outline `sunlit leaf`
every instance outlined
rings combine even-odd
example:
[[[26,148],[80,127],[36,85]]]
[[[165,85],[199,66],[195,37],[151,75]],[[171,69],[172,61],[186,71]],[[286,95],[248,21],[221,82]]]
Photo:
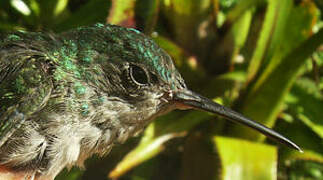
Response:
[[[56,6],[54,10],[54,15],[57,16],[63,12],[67,6],[69,0],[58,0]]]
[[[267,180],[277,180],[277,149],[274,147],[266,145],[253,143],[247,141],[234,139],[230,138],[220,137],[215,137],[214,140],[216,151],[218,152],[221,164],[222,170],[221,180],[252,180],[256,179]]]
[[[108,23],[115,24],[127,27],[134,27],[136,26],[135,17],[135,5],[136,1],[134,0],[130,0],[126,1],[122,0],[112,0],[112,4],[111,8],[107,21]]]
[[[40,14],[40,10],[41,12],[39,5],[39,3],[35,0],[29,0],[31,1],[27,1],[29,2],[29,6],[33,13],[37,16],[41,15]]]
[[[32,13],[31,12],[30,8],[26,5],[24,1],[20,0],[11,0],[11,2],[10,0],[11,4],[17,11],[26,16],[28,16]]]

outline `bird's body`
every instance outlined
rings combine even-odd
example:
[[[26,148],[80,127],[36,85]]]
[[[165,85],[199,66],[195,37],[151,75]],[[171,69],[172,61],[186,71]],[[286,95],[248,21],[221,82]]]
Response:
[[[255,125],[251,121],[192,92],[187,89],[182,78],[175,68],[170,57],[151,40],[136,30],[109,25],[97,24],[93,26],[79,28],[59,35],[42,33],[18,32],[0,35],[0,167],[18,174],[22,177],[29,179],[53,179],[65,167],[77,165],[82,167],[84,160],[95,153],[101,155],[107,154],[114,144],[123,142],[128,138],[139,132],[154,118],[175,108],[183,108],[194,107],[217,113],[257,129],[265,134],[284,142],[292,143],[268,129],[260,125]]]
[[[0,47],[0,123],[3,128],[0,132],[0,164],[18,172],[20,171],[29,172],[29,176],[43,176],[47,178],[54,177],[66,166],[77,165],[82,166],[84,160],[94,153],[102,155],[108,152],[115,143],[122,143],[130,136],[140,131],[157,115],[171,107],[171,105],[163,107],[167,100],[163,96],[161,89],[170,87],[161,85],[168,82],[157,77],[164,76],[166,81],[171,74],[167,71],[176,71],[168,55],[143,35],[134,30],[112,26],[105,26],[98,24],[95,26],[82,28],[59,35],[40,33],[15,32],[2,37]],[[156,64],[149,64],[148,58],[156,58]],[[149,79],[145,79],[144,73],[149,70]],[[159,66],[160,72],[154,71],[153,66]],[[182,81],[179,75],[177,80]],[[175,83],[173,87],[180,85]]]

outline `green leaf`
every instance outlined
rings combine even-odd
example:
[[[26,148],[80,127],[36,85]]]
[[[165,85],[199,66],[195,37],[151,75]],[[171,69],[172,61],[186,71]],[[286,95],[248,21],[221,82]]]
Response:
[[[292,0],[286,0],[281,2],[276,0],[269,0],[265,18],[261,32],[257,42],[257,45],[250,62],[248,69],[248,81],[251,81],[255,76],[261,67],[261,63],[265,57],[266,51],[272,51],[277,45],[281,41],[283,33],[282,32],[284,27],[292,5]]]
[[[66,168],[61,172],[59,174],[55,179],[56,180],[77,180],[81,179],[81,178],[84,173],[85,172],[76,167],[71,168],[73,169],[67,170]]]
[[[246,73],[243,71],[234,71],[230,72],[223,74],[218,77],[220,79],[225,79],[235,81],[242,83],[244,83],[246,80]]]
[[[198,131],[194,131],[187,136],[189,137],[185,138],[185,143],[183,146],[183,150],[181,158],[180,178],[177,179],[188,180],[199,180],[197,179],[206,180],[213,180],[217,176],[220,169],[219,164],[219,159],[216,153],[214,153],[212,140],[202,132]]]
[[[178,115],[181,114],[172,113],[162,117],[157,120],[149,125],[146,129],[144,134],[138,146],[135,148],[124,157],[122,161],[120,161],[114,170],[109,175],[112,179],[120,176],[132,168],[149,159],[157,155],[164,149],[163,144],[169,140],[173,138],[178,137],[185,135],[185,131],[189,130],[209,116],[206,113],[193,111],[195,112],[187,113],[182,118],[178,119]]]
[[[90,25],[99,22],[105,22],[111,2],[106,0],[92,0],[87,3],[79,8],[69,16],[54,27],[55,31],[61,32],[62,31],[77,27],[86,25]],[[91,12],[96,12],[94,13],[88,14]]]
[[[267,180],[277,180],[277,149],[274,147],[266,145],[253,143],[247,141],[230,138],[222,137],[215,137],[214,140],[216,151],[218,152],[221,164],[222,170],[222,180],[252,180],[256,179]]]
[[[248,93],[244,101],[243,107],[241,108],[243,113],[247,116],[259,121],[264,124],[270,127],[274,124],[277,116],[281,109],[281,106],[284,98],[288,92],[298,74],[299,71],[306,60],[323,42],[323,30],[321,29],[320,31],[309,38],[304,42],[300,45],[289,52],[288,55],[284,56],[278,64],[276,60],[272,61],[274,65],[269,64],[266,68],[265,72],[260,75],[255,84]],[[234,126],[233,133],[252,139],[259,139],[259,133],[250,132],[250,130],[240,126]],[[304,33],[303,32],[297,32],[300,34]]]
[[[162,151],[164,147],[162,145],[168,140],[178,136],[179,135],[174,133],[172,134],[167,134],[154,138],[155,129],[154,124],[152,124],[146,129],[145,134],[141,140],[141,141],[138,146],[125,156],[122,161],[120,161],[114,170],[110,172],[109,177],[112,178],[116,178],[122,175],[129,170],[134,167],[146,160],[147,160],[153,157]]]
[[[18,30],[26,30],[18,24],[14,23],[1,23],[0,26],[0,31],[3,30],[9,31]]]
[[[206,51],[209,40],[211,39],[206,37],[212,36],[214,31],[211,28],[213,21],[209,22],[209,18],[210,14],[212,1],[210,0],[202,0],[198,1],[192,0],[162,0],[162,11],[167,21],[171,24],[170,28],[174,36],[175,42],[191,53],[200,53]]]
[[[315,152],[309,151],[311,150],[307,150],[303,153],[300,153],[296,151],[291,152],[288,157],[288,161],[291,160],[304,160],[313,161],[321,163],[323,163],[323,155],[321,154],[319,154]]]
[[[276,122],[275,129],[276,131],[281,132],[281,134],[290,139],[302,148],[302,149],[306,154],[308,151],[323,155],[323,143],[322,138],[317,135],[313,130],[304,124],[304,123],[297,119],[291,122],[287,122],[283,120],[280,120]],[[288,149],[290,148],[283,147],[280,152],[281,158],[282,159],[289,159],[291,154],[291,153],[295,153],[294,150]]]
[[[136,1],[135,10],[136,27],[140,30],[141,30],[148,35],[149,35],[153,32],[155,25],[156,25],[160,7],[160,0],[139,0],[141,1]]]
[[[51,27],[54,23],[53,18],[54,20],[55,15],[54,13],[55,9],[57,6],[59,0],[52,0],[48,1],[38,1],[39,9],[40,7],[40,12],[39,21],[46,27]],[[33,3],[35,4],[34,1]]]
[[[323,164],[321,164],[311,161],[306,161],[298,160],[296,161],[292,161],[288,169],[288,173],[287,177],[292,180],[300,180],[298,179],[305,180],[322,180],[323,178]]]
[[[319,0],[314,0],[314,2],[315,2],[317,7],[319,8],[322,13],[323,9],[323,1]],[[322,15],[321,18],[322,20]]]
[[[257,87],[260,83],[264,83],[261,80],[265,79],[268,74],[272,72],[274,68],[278,65],[287,54],[291,53],[292,50],[296,48],[310,36],[312,35],[313,23],[316,19],[316,9],[313,3],[309,1],[304,2],[296,6],[292,7],[289,14],[286,14],[285,20],[287,21],[285,26],[279,28],[276,32],[272,37],[272,41],[269,47],[268,46],[268,51],[263,66],[261,66],[265,68],[258,81],[256,85]],[[294,27],[291,29],[288,27]]]
[[[162,36],[156,35],[158,36],[153,36],[154,41],[162,48],[171,56],[176,66],[180,71],[183,76],[184,77],[191,80],[191,83],[196,83],[200,81],[204,75],[203,71],[198,67],[198,62],[196,58],[197,57],[191,56],[181,47],[169,39]]]
[[[61,14],[66,8],[69,0],[58,0],[55,7],[54,12],[54,16],[57,16]]]
[[[285,157],[283,160],[283,165],[286,167],[280,169],[281,173],[285,173],[285,176],[289,177],[292,180],[304,179],[309,180],[316,179],[318,180],[323,179],[323,156],[320,154],[306,150],[305,153],[290,153],[287,159]],[[282,170],[287,169],[285,172]]]
[[[35,16],[39,16],[41,11],[39,4],[36,0],[29,0],[29,6],[32,11],[35,15]]]
[[[249,31],[250,23],[251,25],[252,15],[252,10],[248,10],[239,18],[233,26],[233,29],[232,29],[235,39],[235,45],[239,48],[241,48],[244,44],[246,40]]]
[[[227,23],[231,23],[234,22],[242,16],[245,12],[251,8],[255,7],[256,5],[261,3],[265,1],[263,0],[239,0],[236,6],[228,13],[227,18]]]
[[[287,101],[288,106],[290,111],[292,111],[295,116],[299,118],[305,124],[310,128],[322,138],[323,138],[323,124],[322,120],[323,114],[322,108],[323,110],[323,98],[322,94],[317,94],[320,92],[313,82],[308,79],[301,79],[297,81],[297,82],[293,87],[290,93],[290,96],[293,96],[292,101]]]
[[[233,63],[237,58],[237,57],[239,54],[240,50],[243,46],[244,45],[248,35],[251,22],[252,18],[252,10],[249,10],[245,12],[234,24],[232,28],[232,31],[234,39],[234,49],[231,62]]]
[[[123,0],[112,0],[112,5],[108,18],[108,22],[112,24],[115,24],[127,27],[131,27],[136,28],[142,31],[148,35],[150,35],[152,32],[156,24],[159,10],[159,0],[153,0],[155,1],[147,0],[136,1],[134,0],[125,1]]]

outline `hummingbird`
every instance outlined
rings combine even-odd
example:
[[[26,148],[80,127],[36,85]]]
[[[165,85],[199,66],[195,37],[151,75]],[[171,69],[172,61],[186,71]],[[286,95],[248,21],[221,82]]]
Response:
[[[302,151],[295,143],[276,132],[238,113],[188,89],[182,77],[175,67],[170,56],[147,36],[135,29],[97,23],[91,26],[81,27],[60,34],[20,31],[0,34],[0,169],[9,172],[22,179],[52,180],[65,167],[77,166],[84,167],[84,161],[95,153],[101,156],[108,154],[115,144],[119,144],[143,130],[145,126],[157,117],[175,109],[197,109],[217,114],[230,120],[250,127],[279,142],[297,150]]]

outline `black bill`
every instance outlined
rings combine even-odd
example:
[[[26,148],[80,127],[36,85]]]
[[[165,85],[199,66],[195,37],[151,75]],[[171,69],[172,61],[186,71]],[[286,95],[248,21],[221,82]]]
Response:
[[[294,143],[290,140],[278,133],[270,129],[265,126],[254,121],[234,111],[221,105],[214,102],[209,99],[202,96],[189,90],[183,90],[176,92],[174,95],[173,100],[183,105],[184,106],[202,110],[214,113],[222,116],[234,122],[237,122],[252,128],[256,130],[270,138],[290,147],[299,151],[302,152],[301,148]]]

